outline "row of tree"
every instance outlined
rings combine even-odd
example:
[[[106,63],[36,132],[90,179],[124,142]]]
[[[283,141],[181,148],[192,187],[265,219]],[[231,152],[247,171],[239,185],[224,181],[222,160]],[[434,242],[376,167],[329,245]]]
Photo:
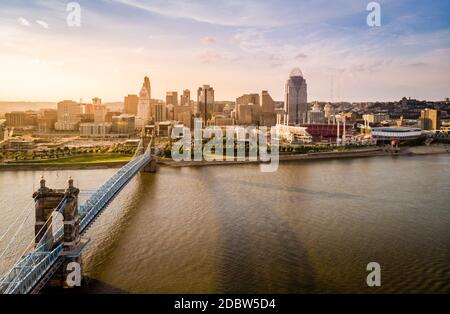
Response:
[[[114,154],[133,155],[135,151],[135,147],[127,147],[117,145],[113,146],[79,147],[69,147],[50,149],[27,151],[0,151],[0,160],[4,161],[7,160],[40,160],[57,159],[69,157],[73,156],[77,156],[89,154]]]

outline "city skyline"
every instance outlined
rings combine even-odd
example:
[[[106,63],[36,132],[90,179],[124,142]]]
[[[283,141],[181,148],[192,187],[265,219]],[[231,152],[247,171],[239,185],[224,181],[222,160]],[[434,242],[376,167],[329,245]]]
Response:
[[[51,101],[89,99],[99,95],[105,102],[122,101],[125,95],[139,93],[137,84],[144,75],[149,75],[152,85],[152,98],[164,99],[167,91],[195,90],[206,83],[215,87],[215,100],[233,100],[241,94],[268,90],[275,100],[284,100],[284,85],[292,68],[300,67],[308,83],[308,101],[388,101],[399,100],[404,96],[418,99],[441,100],[449,96],[450,25],[446,15],[450,6],[449,2],[437,1],[433,7],[419,1],[380,1],[382,18],[380,27],[371,28],[366,23],[366,2],[356,1],[316,2],[270,1],[263,2],[214,1],[210,6],[196,1],[188,6],[181,1],[157,1],[115,0],[93,2],[79,1],[82,11],[80,27],[67,27],[66,22],[66,2],[25,1],[19,4],[14,1],[3,1],[0,22],[0,65],[8,75],[0,79],[0,101]],[[330,10],[321,10],[324,5]]]

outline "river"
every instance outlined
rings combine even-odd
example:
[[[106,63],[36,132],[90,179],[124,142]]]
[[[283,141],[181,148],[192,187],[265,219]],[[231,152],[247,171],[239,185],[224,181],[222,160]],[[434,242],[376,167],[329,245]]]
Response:
[[[84,271],[89,280],[83,291],[90,292],[175,293],[299,293],[322,292],[342,293],[361,292],[445,292],[450,291],[450,154],[429,156],[386,157],[282,163],[276,173],[260,173],[258,165],[243,165],[184,168],[161,167],[157,174],[138,174],[124,189],[86,234],[92,241],[83,254]],[[48,187],[63,188],[68,176],[73,177],[77,186],[87,192],[99,186],[114,173],[116,169],[98,170],[28,171],[0,171],[0,236],[31,200],[32,191],[37,188],[40,176],[44,175]],[[368,262],[378,262],[381,266],[381,287],[368,287],[366,283]],[[20,234],[26,243],[33,235],[33,218]],[[7,245],[4,239],[0,247]]]

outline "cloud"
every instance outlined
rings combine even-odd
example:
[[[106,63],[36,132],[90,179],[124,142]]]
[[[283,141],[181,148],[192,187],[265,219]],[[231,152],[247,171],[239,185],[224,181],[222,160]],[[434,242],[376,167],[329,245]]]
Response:
[[[233,63],[240,60],[242,58],[241,57],[228,53],[223,53],[212,50],[202,51],[198,56],[198,58],[201,63],[209,64],[216,63]]]
[[[203,37],[202,40],[203,43],[215,43],[216,41],[216,39],[215,38],[210,36],[205,36],[207,37]]]
[[[22,17],[18,18],[19,24],[20,22],[23,26],[30,27],[31,25],[31,23],[26,19]]]
[[[110,0],[118,3],[163,16],[173,18],[187,19],[202,23],[225,26],[241,26],[252,27],[256,26],[269,27],[275,27],[285,25],[290,19],[281,18],[290,12],[277,4],[271,1],[246,0],[248,1],[234,0],[220,0],[198,1],[172,0],[154,0],[150,1],[138,0]]]
[[[299,53],[294,57],[297,59],[303,59],[307,58],[307,55],[305,53],[301,52]]]
[[[46,29],[50,28],[49,27],[49,24],[47,22],[40,20],[36,20],[36,23],[42,27]]]

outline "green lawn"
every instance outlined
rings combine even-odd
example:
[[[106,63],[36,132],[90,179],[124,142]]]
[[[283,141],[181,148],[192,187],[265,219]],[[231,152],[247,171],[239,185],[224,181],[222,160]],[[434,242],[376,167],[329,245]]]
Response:
[[[61,158],[55,159],[46,159],[42,160],[38,159],[32,160],[19,160],[13,163],[27,163],[50,164],[87,164],[92,163],[115,162],[125,162],[129,161],[133,157],[119,154],[86,154],[84,155],[80,155]]]

